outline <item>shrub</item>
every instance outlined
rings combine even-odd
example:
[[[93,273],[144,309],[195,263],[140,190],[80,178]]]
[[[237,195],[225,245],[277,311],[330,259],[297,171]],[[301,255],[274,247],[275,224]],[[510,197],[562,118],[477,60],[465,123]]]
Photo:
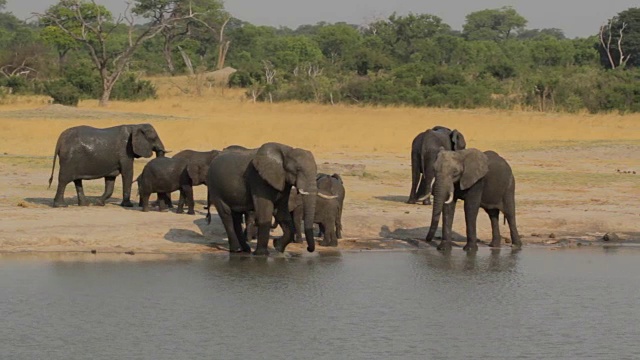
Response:
[[[111,94],[111,99],[117,100],[140,101],[157,97],[156,88],[150,81],[138,79],[134,74],[129,73],[122,76],[119,81],[115,84]]]
[[[71,84],[64,80],[55,80],[45,84],[45,92],[53,98],[53,104],[59,104],[69,106],[77,106],[79,102],[81,94],[77,88]]]

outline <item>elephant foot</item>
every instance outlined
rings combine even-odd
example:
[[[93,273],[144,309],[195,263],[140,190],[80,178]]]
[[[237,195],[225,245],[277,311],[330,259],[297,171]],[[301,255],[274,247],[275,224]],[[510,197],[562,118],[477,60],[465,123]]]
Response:
[[[410,204],[416,204],[417,201],[414,199],[410,199],[405,203]]]
[[[177,214],[183,214],[184,212],[184,210],[182,208],[178,208],[176,211]]]
[[[286,246],[281,236],[280,238],[273,239],[273,245],[276,250],[281,253],[284,253]]]
[[[134,206],[132,202],[129,200],[123,200],[120,205],[120,206],[125,207],[132,207]]]
[[[520,248],[522,247],[522,243],[518,238],[516,241],[512,240],[512,248]]]
[[[494,248],[500,248],[501,246],[501,242],[500,240],[494,241],[496,240],[492,241],[489,245],[489,247]]]
[[[438,251],[449,252],[451,251],[452,247],[451,243],[448,241],[442,241],[437,247],[437,249]]]
[[[463,248],[464,251],[472,251],[474,252],[478,250],[478,246],[477,243],[472,243],[474,244],[467,243]]]
[[[149,208],[147,207],[143,207],[141,211],[144,212],[149,212]]]
[[[296,235],[294,239],[294,243],[303,243],[304,240],[303,239],[302,235]]]
[[[258,256],[268,256],[269,254],[269,253],[268,249],[264,248],[256,248],[256,249],[253,253],[253,255]]]
[[[96,205],[99,206],[105,206],[105,199],[101,198],[100,198],[96,201]]]
[[[330,246],[331,243],[327,241],[323,241],[325,240],[321,241],[318,245],[323,247],[327,247]]]
[[[89,206],[90,204],[88,200],[84,199],[79,199],[78,202],[78,206]]]
[[[58,201],[54,200],[53,207],[56,208],[64,208],[68,207],[68,203],[67,205],[66,202],[62,201]]]
[[[194,210],[190,210],[186,213],[189,215],[195,215],[195,211]]]
[[[424,205],[432,205],[430,198],[428,198],[426,199],[421,203]]]

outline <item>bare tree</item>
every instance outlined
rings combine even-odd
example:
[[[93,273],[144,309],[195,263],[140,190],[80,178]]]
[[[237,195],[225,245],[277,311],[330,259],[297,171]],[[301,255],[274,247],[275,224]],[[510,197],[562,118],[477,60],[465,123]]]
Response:
[[[600,28],[599,35],[600,43],[607,56],[610,65],[613,70],[619,67],[624,67],[628,61],[631,55],[625,55],[623,51],[622,44],[623,37],[625,28],[627,27],[627,23],[623,22],[618,32],[617,45],[618,59],[617,63],[614,59],[612,46],[613,36],[613,24],[616,19],[614,16],[608,23],[601,26]]]
[[[266,86],[268,92],[269,100],[270,103],[273,103],[273,99],[271,91],[272,85],[274,84],[274,80],[277,72],[275,68],[271,62],[267,60],[263,60],[264,68],[265,72]]]
[[[99,104],[104,107],[108,104],[112,90],[119,78],[126,69],[135,51],[147,40],[151,39],[168,26],[176,22],[191,18],[196,14],[190,11],[182,16],[172,16],[172,9],[167,7],[157,7],[151,23],[139,28],[135,28],[135,19],[131,11],[131,3],[128,3],[124,14],[120,15],[117,20],[111,21],[110,13],[102,6],[97,5],[94,0],[89,3],[79,0],[62,0],[61,4],[67,7],[74,21],[80,24],[79,29],[71,29],[66,25],[68,20],[52,12],[47,12],[43,14],[34,13],[39,19],[44,19],[60,28],[65,33],[86,48],[102,80],[102,93]],[[127,42],[116,50],[108,46],[111,35],[122,25],[127,26]],[[87,11],[92,12],[91,20],[87,18]]]

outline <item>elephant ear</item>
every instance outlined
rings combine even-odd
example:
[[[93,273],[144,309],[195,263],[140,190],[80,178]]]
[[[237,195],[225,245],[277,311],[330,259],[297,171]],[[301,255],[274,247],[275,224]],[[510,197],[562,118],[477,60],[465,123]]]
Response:
[[[466,142],[464,136],[460,132],[455,129],[451,132],[450,136],[452,143],[452,150],[459,151],[457,150],[462,150],[466,148]]]
[[[252,161],[253,165],[263,179],[271,186],[279,191],[283,191],[285,186],[285,181],[286,175],[284,167],[284,158],[282,146],[274,143],[267,143],[260,147]]]
[[[152,156],[152,147],[144,132],[140,127],[134,130],[132,137],[132,143],[133,151],[137,156],[142,157],[148,158]]]
[[[476,149],[468,149],[464,155],[463,164],[463,169],[460,181],[460,189],[463,190],[470,188],[474,184],[482,178],[488,173],[488,158],[484,153]]]

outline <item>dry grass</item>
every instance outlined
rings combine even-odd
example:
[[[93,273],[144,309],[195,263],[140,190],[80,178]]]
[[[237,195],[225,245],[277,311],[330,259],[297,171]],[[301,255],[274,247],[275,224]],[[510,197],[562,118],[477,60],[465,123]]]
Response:
[[[288,103],[273,104],[252,103],[244,98],[242,91],[216,88],[206,89],[201,97],[185,94],[178,88],[188,86],[187,78],[153,79],[159,86],[159,99],[139,103],[113,102],[107,110],[99,108],[96,101],[83,101],[76,115],[60,117],[39,115],[39,112],[27,112],[20,116],[20,111],[45,106],[47,100],[40,98],[20,98],[7,104],[0,104],[0,112],[6,112],[0,119],[0,153],[36,156],[51,156],[59,133],[69,127],[82,124],[104,127],[125,123],[152,122],[159,132],[167,148],[176,151],[187,148],[200,149],[221,148],[235,143],[252,147],[271,140],[307,148],[319,154],[333,154],[338,157],[356,156],[375,153],[408,155],[409,145],[416,134],[435,125],[443,125],[461,130],[465,134],[469,146],[482,149],[511,150],[577,145],[588,146],[611,142],[637,143],[640,138],[640,114],[622,116],[614,114],[595,115],[549,114],[481,109],[477,110],[457,110],[393,107],[327,106],[312,104]],[[101,111],[99,116],[87,116],[92,111]],[[129,117],[120,113],[139,114]]]

